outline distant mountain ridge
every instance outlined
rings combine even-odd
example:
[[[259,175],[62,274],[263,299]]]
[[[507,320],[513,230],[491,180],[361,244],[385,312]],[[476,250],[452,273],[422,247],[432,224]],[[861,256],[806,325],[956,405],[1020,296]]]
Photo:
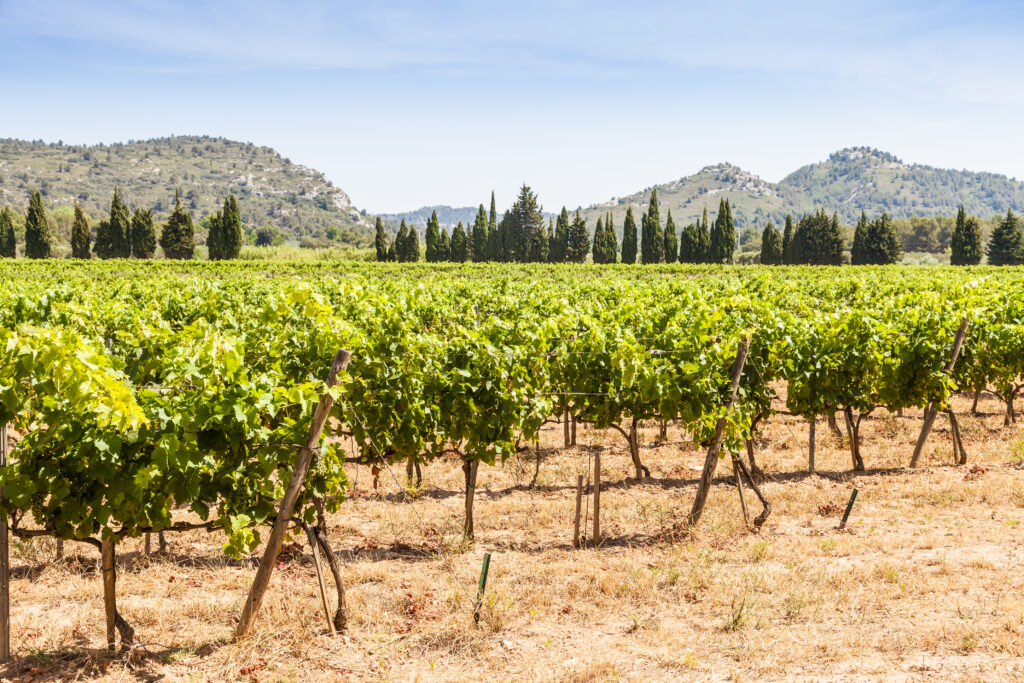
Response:
[[[277,227],[289,242],[319,244],[330,242],[369,245],[372,241],[372,220],[353,207],[349,196],[318,171],[292,162],[269,147],[206,136],[174,136],[106,145],[70,145],[0,138],[0,205],[11,204],[23,210],[32,190],[39,190],[49,211],[78,201],[95,222],[107,216],[114,187],[118,187],[130,207],[153,208],[157,220],[165,220],[172,207],[175,188],[181,189],[185,203],[197,221],[219,209],[228,193],[237,195],[244,225],[251,228],[270,223]]]
[[[891,154],[867,147],[852,147],[833,153],[825,161],[803,166],[776,183],[770,183],[732,164],[724,163],[704,167],[698,173],[587,207],[584,212],[591,224],[607,212],[612,212],[619,232],[627,207],[633,206],[637,219],[648,203],[651,190],[658,189],[662,220],[670,208],[678,229],[699,218],[705,207],[714,215],[722,198],[729,199],[737,229],[762,229],[768,221],[780,225],[788,213],[796,217],[824,208],[830,213],[837,212],[842,223],[854,224],[864,210],[871,216],[887,211],[892,218],[901,219],[919,216],[952,216],[962,203],[967,212],[985,218],[1013,209],[1017,212],[1024,211],[1024,183],[996,174],[937,168],[918,164],[907,164]]]

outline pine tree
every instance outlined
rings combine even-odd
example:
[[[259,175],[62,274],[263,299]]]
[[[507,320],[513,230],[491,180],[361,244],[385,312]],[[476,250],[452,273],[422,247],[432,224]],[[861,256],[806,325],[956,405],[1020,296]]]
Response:
[[[407,256],[409,232],[404,219],[402,220],[394,242],[395,259],[399,262],[405,262],[408,260]]]
[[[452,233],[450,259],[451,261],[460,263],[469,260],[469,252],[466,232],[460,220]]]
[[[552,243],[553,249],[550,250],[550,260],[553,262],[566,262],[569,246],[570,221],[568,213],[565,207],[563,206],[555,225]]]
[[[488,248],[490,234],[487,214],[483,204],[480,204],[472,231],[472,253],[473,261],[478,262],[482,262],[490,260]]]
[[[782,237],[772,223],[768,222],[762,234],[760,262],[764,265],[781,265],[783,260]]]
[[[866,213],[862,209],[862,214],[856,226],[851,251],[851,265],[863,265],[867,263],[866,248],[866,244],[868,229],[868,222],[866,217]]]
[[[375,241],[376,261],[383,262],[388,259],[388,246],[387,239],[382,219],[378,216],[375,222]]]
[[[736,244],[736,233],[731,214],[731,208],[728,200],[723,198],[720,202],[720,206],[710,237],[710,262],[721,264],[731,264]]]
[[[541,229],[532,233],[528,250],[527,262],[544,263],[549,262],[549,252],[552,236],[549,232],[549,228],[545,228],[543,222]],[[550,227],[550,221],[547,225]]]
[[[621,262],[627,264],[635,264],[637,260],[637,251],[638,247],[637,240],[637,228],[633,214],[632,206],[628,206],[624,222],[621,249]]]
[[[1024,234],[1017,218],[1009,209],[1006,216],[991,234],[988,246],[988,263],[995,266],[1012,265],[1021,265],[1024,261]]]
[[[799,262],[794,258],[793,249],[794,226],[791,215],[787,214],[786,216],[784,230],[782,239],[783,261],[787,266]]]
[[[427,262],[436,262],[441,260],[439,253],[440,227],[435,210],[427,222],[425,237],[425,257]]]
[[[651,193],[648,210],[642,217],[641,226],[641,262],[645,264],[656,264],[664,261],[664,237],[660,221],[660,211],[656,188]]]
[[[503,218],[499,230],[502,234],[503,246],[507,260],[521,262],[537,256],[540,252],[539,241],[546,237],[543,213],[536,196],[528,185],[523,184],[513,205]]]
[[[169,259],[177,259],[192,260],[195,246],[194,237],[194,227],[191,215],[181,204],[180,190],[175,191],[175,206],[169,219],[163,228],[160,239],[160,244],[164,251],[165,256]]]
[[[231,194],[225,201],[221,228],[224,242],[224,259],[236,259],[240,257],[243,240],[243,234],[240,213],[235,195]]]
[[[151,210],[144,210],[136,207],[132,217],[130,232],[131,249],[133,257],[143,259],[152,259],[156,249],[156,239],[154,222]]]
[[[967,218],[962,204],[959,209],[955,227],[951,241],[951,265],[964,266],[978,265],[981,261],[983,253],[982,249],[980,225],[976,217]]]
[[[711,237],[709,228],[707,207],[705,206],[703,212],[702,220],[698,225],[697,235],[698,239],[698,253],[701,259],[696,263],[709,263],[713,262],[711,255]]]
[[[71,239],[72,257],[76,259],[88,259],[91,257],[90,248],[90,235],[88,221],[83,211],[77,201],[74,204],[74,211],[75,215],[71,232]]]
[[[48,221],[42,203],[41,194],[37,191],[33,191],[31,195],[25,225],[25,256],[34,259],[43,259],[50,258],[51,252],[51,239]]]
[[[569,238],[566,256],[566,262],[584,263],[589,249],[589,231],[585,220],[581,215],[579,210],[577,210],[569,231]]]
[[[674,263],[678,261],[678,239],[674,221],[670,209],[668,209],[664,237],[664,261],[667,263]]]
[[[94,246],[95,253],[102,259],[119,258],[128,258],[131,253],[130,230],[130,218],[128,210],[121,197],[116,187],[111,203],[109,218],[105,221],[101,221],[97,229],[97,234]]]
[[[14,229],[14,217],[13,212],[9,206],[5,206],[0,212],[0,258],[16,258],[16,241]]]

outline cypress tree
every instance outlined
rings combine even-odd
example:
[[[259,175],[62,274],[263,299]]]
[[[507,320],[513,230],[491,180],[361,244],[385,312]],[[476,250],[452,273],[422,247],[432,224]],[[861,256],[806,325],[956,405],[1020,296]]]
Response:
[[[72,257],[76,259],[88,259],[91,257],[90,248],[90,235],[88,222],[84,213],[77,201],[74,204],[75,217],[72,225],[71,238]]]
[[[16,258],[16,241],[14,229],[14,217],[13,212],[9,206],[5,206],[0,212],[0,258]]]
[[[408,230],[404,218],[402,220],[393,245],[395,254],[395,259],[399,262],[404,262],[408,260],[407,256],[408,244]]]
[[[439,223],[436,214],[434,210],[431,217],[427,222],[425,237],[425,247],[426,245],[425,256],[427,262],[435,262],[442,260],[439,253],[440,231]]]
[[[760,262],[764,265],[782,265],[783,259],[782,238],[778,231],[771,222],[768,222],[762,234]]]
[[[791,215],[787,214],[782,238],[783,262],[788,265],[798,262],[794,257],[793,250],[794,227]]]
[[[678,239],[674,221],[670,209],[668,209],[664,237],[664,261],[667,263],[674,263],[678,261]]]
[[[503,261],[502,236],[497,227],[491,229],[489,224],[488,231],[488,244],[486,252],[488,261]]]
[[[38,259],[50,258],[51,252],[51,239],[48,221],[42,203],[41,194],[37,191],[33,191],[31,195],[25,225],[25,256],[29,258]]]
[[[225,258],[224,232],[223,225],[223,216],[222,212],[218,211],[210,215],[209,220],[209,228],[206,243],[209,260],[221,260]]]
[[[451,249],[450,238],[446,228],[442,230],[440,238],[438,242],[437,255],[437,261],[442,262],[451,261]]]
[[[892,221],[884,211],[882,216],[868,224],[865,231],[864,245],[861,256],[864,264],[885,265],[895,264],[900,260],[902,253],[902,244],[899,236]],[[834,216],[834,221],[838,228],[838,219]]]
[[[195,247],[194,236],[194,227],[191,214],[181,205],[180,190],[175,191],[175,206],[169,219],[163,228],[160,239],[160,244],[164,251],[165,255],[168,259],[181,259],[188,260],[192,259]]]
[[[460,220],[452,233],[451,242],[450,261],[460,263],[469,260],[469,252],[466,232]]]
[[[224,242],[224,259],[235,259],[239,258],[243,241],[242,223],[236,198],[232,193],[225,201],[221,228]]]
[[[480,204],[472,231],[472,257],[475,262],[481,262],[489,260],[489,256],[488,247],[490,234],[487,213],[483,204]]]
[[[387,262],[394,262],[398,261],[396,251],[395,244],[393,241],[387,249]]]
[[[868,235],[868,222],[866,217],[866,213],[862,209],[862,214],[856,226],[851,251],[851,265],[863,265],[868,263],[866,253],[866,242]]]
[[[577,263],[584,263],[590,246],[589,233],[585,219],[581,215],[579,210],[577,210],[569,231],[569,239],[566,256],[566,261]]]
[[[622,263],[635,264],[637,259],[637,228],[633,214],[632,207],[628,206],[624,222],[621,250],[621,259]]]
[[[387,239],[382,219],[378,216],[375,222],[375,241],[376,261],[383,262],[388,259],[388,248]]]
[[[606,263],[613,264],[617,262],[619,249],[618,240],[614,227],[614,220],[612,212],[608,212],[605,221],[605,242]]]
[[[702,221],[698,223],[698,228],[697,232],[698,244],[697,254],[699,255],[699,259],[696,263],[709,263],[713,262],[711,258],[711,237],[709,228],[707,207],[705,206],[703,210],[703,214]]]
[[[1021,265],[1024,261],[1024,236],[1018,220],[1011,210],[1008,210],[1006,216],[991,234],[988,246],[988,261],[989,265],[1001,266],[1006,265]]]
[[[418,233],[415,226],[411,226],[408,233],[406,251],[406,261],[415,263],[419,262],[421,251]]]
[[[131,249],[133,257],[143,259],[151,259],[155,253],[156,243],[155,227],[151,210],[144,210],[136,207],[132,217],[130,232]]]
[[[108,220],[99,222],[96,239],[93,247],[94,251],[101,259],[124,258],[130,255],[130,221],[128,211],[121,198],[118,189],[115,187]]]
[[[528,249],[527,261],[537,263],[545,263],[549,262],[549,256],[550,244],[552,240],[552,234],[550,230],[550,220],[545,228],[542,220],[540,229],[532,232]]]
[[[528,185],[523,184],[516,200],[511,208],[502,219],[499,230],[502,234],[503,248],[507,260],[520,262],[539,257],[541,251],[540,240],[546,239],[545,224],[542,211],[536,196]],[[546,243],[542,247],[546,252]]]
[[[657,190],[653,189],[650,197],[648,211],[642,216],[641,235],[641,261],[645,264],[656,264],[664,261],[664,237],[660,221],[660,214]]]
[[[702,262],[702,255],[700,251],[700,240],[699,229],[696,224],[691,223],[684,227],[680,233],[678,258],[680,263],[694,264]]]
[[[553,262],[566,262],[569,248],[570,220],[566,208],[563,206],[555,225],[552,243],[553,249],[550,250],[550,260]]]
[[[955,228],[951,240],[951,264],[959,266],[978,265],[981,261],[983,253],[982,249],[980,225],[976,217],[967,218],[962,204],[959,209]]]
[[[495,232],[497,228],[497,218],[494,192],[492,191],[490,202],[490,209],[488,217],[488,231],[491,233]]]
[[[720,202],[720,206],[710,237],[710,262],[721,264],[731,264],[736,244],[736,233],[731,214],[731,208],[728,200],[723,198]]]
[[[591,254],[592,252],[592,263],[599,264],[605,263],[605,236],[603,224],[603,218],[599,217],[596,224],[595,231],[593,236]]]

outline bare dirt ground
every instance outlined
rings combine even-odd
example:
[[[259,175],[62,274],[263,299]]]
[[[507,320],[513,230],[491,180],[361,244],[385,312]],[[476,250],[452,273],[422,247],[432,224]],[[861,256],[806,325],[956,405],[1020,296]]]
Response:
[[[0,674],[11,680],[487,680],[569,681],[642,680],[1024,680],[1024,443],[1018,426],[1002,427],[1002,404],[983,398],[981,418],[969,417],[970,401],[956,400],[970,464],[952,467],[949,425],[940,416],[919,470],[905,470],[921,423],[916,415],[865,420],[862,449],[869,472],[852,474],[848,449],[819,423],[818,475],[806,475],[807,427],[801,420],[777,416],[768,425],[756,455],[775,511],[759,534],[745,529],[729,461],[722,461],[703,521],[692,536],[673,533],[689,511],[704,455],[670,426],[667,443],[655,445],[656,424],[644,428],[642,456],[654,478],[635,482],[625,442],[617,432],[580,429],[577,448],[562,449],[562,431],[556,424],[544,432],[539,477],[531,489],[536,456],[527,451],[501,468],[480,467],[474,547],[459,547],[464,485],[458,460],[431,463],[411,504],[404,495],[404,467],[380,473],[376,491],[369,467],[349,465],[354,491],[331,521],[331,540],[342,556],[350,617],[348,636],[328,637],[310,559],[297,551],[275,572],[254,636],[238,645],[229,641],[254,571],[253,564],[228,561],[220,551],[221,537],[198,532],[169,536],[169,552],[146,559],[136,539],[119,545],[118,606],[136,629],[139,647],[127,654],[105,652],[102,591],[96,550],[69,543],[67,559],[54,563],[52,540],[12,544],[12,636],[15,659]],[[571,546],[576,474],[587,472],[589,455],[598,445],[612,448],[603,458],[602,547],[575,551]],[[483,552],[494,555],[480,625],[475,627],[471,612]],[[860,490],[848,532],[836,528],[853,486]],[[752,516],[761,508],[747,491]]]

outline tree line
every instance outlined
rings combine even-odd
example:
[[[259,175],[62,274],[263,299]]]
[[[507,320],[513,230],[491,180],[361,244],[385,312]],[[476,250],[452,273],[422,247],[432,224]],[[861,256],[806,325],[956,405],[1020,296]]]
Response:
[[[182,204],[180,190],[176,190],[173,211],[161,228],[158,240],[152,209],[136,208],[132,213],[115,187],[108,218],[98,223],[93,237],[88,218],[76,200],[71,231],[71,257],[77,259],[90,259],[94,253],[100,259],[121,258],[153,259],[158,243],[168,259],[193,259],[195,247],[195,228],[191,214]],[[209,260],[238,259],[243,241],[242,222],[236,198],[231,194],[224,202],[223,209],[210,216],[207,243]],[[54,242],[40,192],[33,191],[25,216],[24,255],[29,259],[51,258]],[[14,226],[14,211],[6,205],[0,212],[0,257],[16,258],[17,244]]]

